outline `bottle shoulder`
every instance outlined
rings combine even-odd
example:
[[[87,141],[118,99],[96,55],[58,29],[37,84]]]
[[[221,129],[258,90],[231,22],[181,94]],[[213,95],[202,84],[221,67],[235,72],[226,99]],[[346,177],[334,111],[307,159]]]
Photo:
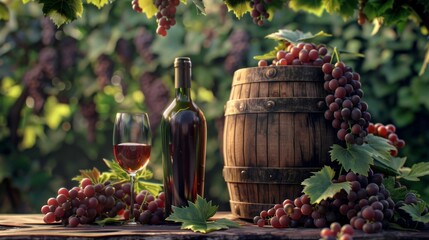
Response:
[[[171,119],[173,116],[178,114],[183,115],[195,115],[196,117],[203,118],[205,121],[205,117],[202,111],[193,101],[189,102],[182,102],[174,100],[173,100],[163,113],[163,119]]]

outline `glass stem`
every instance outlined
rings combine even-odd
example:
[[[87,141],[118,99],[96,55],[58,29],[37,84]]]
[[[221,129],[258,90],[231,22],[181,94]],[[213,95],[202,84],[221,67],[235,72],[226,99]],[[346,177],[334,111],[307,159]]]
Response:
[[[131,222],[135,222],[134,211],[134,190],[135,174],[130,174],[130,213],[129,218]]]

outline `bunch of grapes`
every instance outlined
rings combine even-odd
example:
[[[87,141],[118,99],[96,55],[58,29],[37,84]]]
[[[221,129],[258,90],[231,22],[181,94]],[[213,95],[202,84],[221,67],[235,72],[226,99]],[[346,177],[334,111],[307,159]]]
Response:
[[[139,4],[138,0],[132,0],[131,2],[132,8],[133,10],[139,13],[141,13],[143,10]]]
[[[94,67],[94,72],[97,77],[97,81],[101,89],[103,88],[110,83],[110,81],[113,75],[114,67],[114,62],[109,56],[105,54],[101,54],[98,58],[96,63]]]
[[[349,182],[351,186],[349,194],[343,189],[331,198],[323,200],[318,204],[310,204],[310,200],[307,195],[303,195],[292,200],[288,199],[284,200],[282,204],[277,204],[271,209],[261,211],[259,216],[254,217],[254,223],[261,227],[268,224],[276,228],[297,227],[299,226],[323,228],[328,227],[331,223],[345,224],[349,224],[355,229],[362,230],[367,233],[375,233],[380,231],[393,216],[395,204],[391,198],[389,191],[383,186],[383,175],[370,172],[368,177],[350,172],[345,175],[341,175],[333,182]]]
[[[134,38],[134,44],[136,49],[139,54],[143,59],[145,61],[148,63],[154,60],[155,56],[152,51],[152,43],[154,39],[153,35],[149,32],[143,28],[140,28]]]
[[[346,224],[342,226],[339,223],[335,222],[331,224],[329,228],[323,228],[320,232],[320,236],[322,240],[329,240],[333,239],[333,240],[337,239],[342,240],[351,240],[353,239],[354,231],[353,227],[349,224]]]
[[[396,202],[395,206],[395,210],[398,214],[398,218],[394,220],[396,223],[405,228],[423,229],[425,227],[424,223],[420,222],[413,221],[411,217],[408,213],[401,209],[401,207],[407,205],[418,204],[419,202],[423,202],[423,200],[418,198],[416,194],[412,193],[407,193],[404,199],[397,202]],[[421,214],[422,215],[426,215],[428,212],[428,208],[426,205]]]
[[[99,119],[99,115],[96,109],[96,103],[95,103],[93,98],[91,98],[90,101],[80,103],[80,110],[87,123],[87,138],[88,142],[92,143],[95,142],[96,138],[96,125]]]
[[[321,66],[325,63],[329,63],[331,60],[331,55],[329,55],[326,46],[322,44],[317,46],[315,44],[307,43],[299,43],[295,45],[290,43],[286,43],[285,50],[280,50],[276,52],[276,57],[269,66],[276,66],[299,65],[306,65]],[[267,66],[268,62],[265,60],[261,60],[257,63],[259,67]]]
[[[396,148],[390,151],[391,155],[391,156],[396,157],[398,154],[399,149],[403,148],[405,146],[405,142],[402,138],[401,140],[396,133],[396,127],[392,124],[382,125],[384,124],[379,123],[373,124],[375,123],[369,123],[368,129],[368,133],[371,133],[375,135],[375,136],[379,136],[389,140],[390,144]]]
[[[158,12],[156,14],[157,21],[158,23],[158,27],[156,31],[158,35],[165,36],[167,35],[167,30],[171,28],[170,27],[175,25],[176,23],[175,14],[176,16],[176,9],[179,4],[180,4],[180,0],[155,0],[154,3],[157,8],[158,8]]]
[[[368,112],[368,104],[361,100],[364,93],[361,88],[360,75],[357,73],[352,71],[351,67],[347,66],[342,62],[337,62],[335,65],[330,63],[323,63],[322,70],[324,73],[324,88],[328,93],[325,99],[326,104],[328,107],[324,115],[327,120],[332,121],[333,128],[338,130],[337,132],[337,136],[339,140],[345,141],[350,144],[355,144],[362,145],[368,133],[367,130],[372,115]]]
[[[41,207],[41,211],[44,215],[44,223],[52,223],[61,221],[63,225],[73,227],[83,224],[92,223],[107,217],[114,217],[120,214],[125,221],[130,218],[129,214],[130,204],[130,193],[131,191],[129,183],[119,184],[113,187],[109,182],[103,183],[93,184],[90,179],[84,178],[81,182],[81,186],[69,189],[63,188],[59,188],[57,197],[52,197],[47,200],[47,204]],[[134,215],[135,220],[143,224],[161,224],[164,219],[164,214],[163,210],[164,204],[164,193],[160,193],[156,198],[148,192],[144,190],[135,196]]]
[[[351,191],[344,197],[338,197],[339,201],[335,203],[339,210],[340,214],[347,216],[351,224],[355,229],[362,230],[366,233],[373,233],[380,232],[383,228],[387,226],[387,222],[393,218],[395,204],[390,196],[390,192],[383,186],[383,175],[378,173],[374,174],[370,173],[368,177],[349,172],[347,175],[340,176],[339,181],[344,178],[351,183]]]
[[[267,10],[267,6],[272,3],[272,0],[251,0],[250,3],[250,7],[252,8],[251,15],[253,19],[253,22],[258,25],[261,26],[264,24],[264,19],[268,19],[270,15],[269,14]]]

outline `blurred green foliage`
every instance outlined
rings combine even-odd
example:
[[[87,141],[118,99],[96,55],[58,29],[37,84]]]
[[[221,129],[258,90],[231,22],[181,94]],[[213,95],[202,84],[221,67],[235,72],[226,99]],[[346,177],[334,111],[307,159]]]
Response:
[[[298,29],[315,33],[322,31],[334,34],[327,44],[349,51],[365,53],[366,58],[349,58],[344,54],[343,60],[360,72],[366,99],[375,122],[397,124],[400,137],[406,140],[407,146],[399,155],[407,156],[410,162],[429,161],[429,153],[425,145],[429,142],[429,73],[418,76],[428,44],[427,40],[412,23],[399,32],[391,28],[382,28],[377,35],[371,36],[372,27],[368,25],[360,26],[353,21],[345,22],[338,16],[323,15],[318,17],[285,9],[276,13],[275,22],[266,23],[263,27],[256,26],[248,15],[238,20],[216,1],[205,1],[207,16],[200,15],[192,4],[178,7],[178,15],[182,16],[166,38],[155,36],[156,23],[143,15],[133,12],[128,1],[117,1],[99,10],[94,7],[86,8],[82,18],[57,30],[55,34],[55,40],[50,46],[43,43],[44,18],[38,5],[31,3],[23,5],[18,1],[10,7],[10,22],[0,24],[0,197],[0,212],[38,212],[42,204],[61,186],[71,187],[77,184],[70,179],[78,174],[78,170],[96,167],[102,171],[107,170],[102,158],[113,159],[111,142],[114,113],[121,110],[149,111],[156,129],[157,116],[162,112],[154,102],[168,102],[174,92],[172,64],[176,56],[190,56],[193,63],[193,98],[204,111],[208,126],[208,140],[205,189],[207,198],[212,200],[223,209],[228,209],[228,192],[222,176],[223,162],[220,143],[222,138],[224,105],[229,97],[233,71],[241,67],[257,66],[253,56],[262,54],[272,49],[276,43],[263,37],[281,28]],[[41,111],[35,111],[37,104],[25,94],[28,90],[27,73],[38,65],[42,49],[51,48],[58,50],[63,60],[72,58],[65,53],[70,39],[75,43],[78,53],[74,62],[46,81],[43,90],[45,97],[44,106]],[[149,167],[154,173],[154,178],[160,182],[162,178],[160,138],[154,133],[154,146]],[[106,83],[100,83],[100,56],[110,58],[112,74]],[[419,191],[425,200],[429,200],[429,187],[423,182],[412,184],[412,188]],[[143,32],[148,44],[144,51],[139,51],[135,42],[138,35]],[[85,112],[86,103],[94,103],[96,114],[88,116]],[[129,47],[126,54],[117,49],[121,41]],[[154,78],[150,85],[140,84],[146,80],[141,76],[148,76]],[[167,89],[167,95],[158,94]],[[153,54],[151,59],[144,54]]]

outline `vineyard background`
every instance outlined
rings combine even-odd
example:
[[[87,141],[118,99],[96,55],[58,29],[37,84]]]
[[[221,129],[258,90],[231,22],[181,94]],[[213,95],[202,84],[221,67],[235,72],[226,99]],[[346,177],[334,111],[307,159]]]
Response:
[[[407,156],[411,163],[429,160],[429,153],[426,146],[429,141],[429,70],[419,77],[428,40],[412,22],[400,33],[394,28],[382,28],[375,36],[371,35],[372,25],[359,26],[354,18],[344,22],[339,16],[324,15],[319,17],[286,9],[276,12],[275,22],[268,22],[262,28],[254,24],[248,14],[240,20],[228,13],[225,6],[216,1],[205,1],[207,16],[199,15],[193,4],[178,7],[177,25],[163,38],[155,34],[156,23],[131,9],[129,1],[116,1],[100,10],[92,6],[87,6],[81,19],[57,29],[49,19],[44,18],[39,5],[31,3],[24,5],[18,0],[11,5],[11,19],[7,22],[0,22],[0,194],[0,212],[38,212],[42,204],[61,186],[70,187],[77,184],[70,179],[78,174],[78,170],[96,167],[102,171],[107,170],[102,158],[113,159],[111,143],[114,112],[121,110],[149,111],[154,132],[154,146],[149,167],[154,173],[154,180],[160,182],[162,177],[160,140],[158,125],[162,111],[174,94],[172,64],[176,56],[190,56],[193,62],[193,97],[205,113],[208,125],[208,144],[206,174],[206,196],[225,210],[229,208],[226,185],[222,177],[223,161],[221,147],[224,105],[229,97],[233,72],[239,68],[258,65],[253,57],[271,49],[276,43],[263,37],[282,28],[316,33],[322,30],[334,35],[325,43],[348,51],[364,53],[366,58],[348,58],[343,54],[343,60],[360,72],[367,102],[375,122],[394,123],[401,138],[406,140],[407,146],[400,152],[400,156]],[[419,182],[408,182],[411,188],[420,192],[424,200],[429,201],[428,177]]]

